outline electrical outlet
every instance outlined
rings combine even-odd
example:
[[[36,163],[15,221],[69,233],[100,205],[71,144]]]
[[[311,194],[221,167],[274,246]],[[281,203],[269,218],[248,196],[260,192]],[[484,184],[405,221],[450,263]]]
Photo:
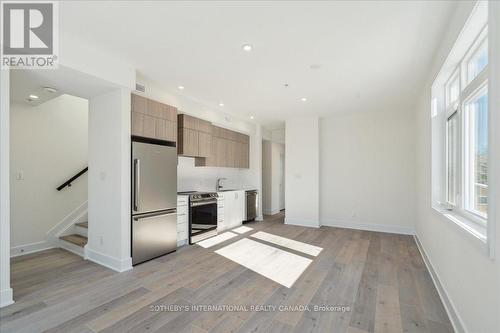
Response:
[[[104,242],[103,236],[100,236],[100,244],[101,246],[105,243]]]

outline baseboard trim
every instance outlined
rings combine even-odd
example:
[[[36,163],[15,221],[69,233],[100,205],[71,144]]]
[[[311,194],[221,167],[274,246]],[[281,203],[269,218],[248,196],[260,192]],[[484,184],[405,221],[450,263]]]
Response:
[[[81,257],[84,257],[84,248],[61,239],[54,240],[58,247],[73,253]]]
[[[12,288],[7,288],[0,291],[0,308],[10,305],[14,303],[13,296],[13,292]]]
[[[300,226],[305,227],[316,228],[320,228],[320,226],[318,223],[318,221],[308,220],[293,218],[285,217],[284,224],[289,225]]]
[[[445,288],[440,279],[424,249],[417,236],[418,235],[414,235],[414,238],[420,253],[429,272],[443,304],[449,317],[455,332],[460,333],[464,333],[468,332],[465,325],[449,295]]]
[[[328,220],[330,221],[322,221],[321,225],[324,226],[361,230],[379,232],[398,234],[409,235],[415,235],[415,231],[414,228],[405,226],[395,226],[375,224],[363,223],[355,223],[347,221],[334,221]]]
[[[33,253],[54,248],[54,245],[47,241],[42,241],[38,242],[11,247],[10,251],[11,257],[11,258]]]
[[[275,215],[281,212],[280,211],[279,209],[276,210],[263,210],[263,214],[268,215]]]
[[[122,260],[115,258],[91,249],[85,246],[85,258],[98,264],[106,267],[118,272],[123,272],[132,269],[132,260],[133,259],[129,258]]]

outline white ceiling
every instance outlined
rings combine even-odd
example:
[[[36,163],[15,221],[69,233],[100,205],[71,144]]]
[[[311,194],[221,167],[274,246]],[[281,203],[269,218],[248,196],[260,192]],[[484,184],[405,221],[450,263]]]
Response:
[[[224,110],[247,117],[254,115],[257,122],[273,124],[294,116],[309,115],[325,116],[334,113],[411,107],[426,78],[431,59],[455,6],[452,1],[287,2],[187,2],[133,1],[118,2],[88,1],[84,2],[61,2],[60,17],[61,30],[118,56],[135,66],[142,75],[160,84],[169,90],[201,101],[216,109],[222,101],[225,105]],[[240,48],[245,43],[252,43],[254,50],[248,53]],[[311,69],[310,65],[319,65],[320,69]],[[186,88],[181,92],[176,89],[180,85]],[[307,97],[307,102],[302,102],[301,97]]]
[[[92,76],[67,68],[63,66],[59,66],[58,70],[46,70],[42,69],[36,70],[11,70],[11,74],[10,96],[11,100],[21,103],[26,103],[33,106],[38,105],[64,94],[68,94],[88,99],[92,96],[98,95],[118,87],[107,82]],[[33,101],[26,101],[31,94],[38,96],[39,98]],[[46,86],[57,90],[53,93],[45,90]]]

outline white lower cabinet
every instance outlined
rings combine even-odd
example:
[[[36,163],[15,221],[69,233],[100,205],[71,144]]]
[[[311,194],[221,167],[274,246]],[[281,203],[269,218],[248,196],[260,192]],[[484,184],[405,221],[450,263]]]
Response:
[[[218,232],[225,230],[241,225],[244,219],[245,211],[245,191],[228,191],[224,192],[219,192],[218,207]]]
[[[177,203],[177,246],[181,246],[188,243],[188,239],[189,211],[188,203],[189,203],[189,196],[178,196]]]

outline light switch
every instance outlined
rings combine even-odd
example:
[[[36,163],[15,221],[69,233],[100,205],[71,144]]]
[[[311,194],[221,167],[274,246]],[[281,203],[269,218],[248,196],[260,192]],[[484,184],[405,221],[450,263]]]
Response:
[[[16,180],[24,180],[24,172],[22,170],[18,170],[16,173]]]

